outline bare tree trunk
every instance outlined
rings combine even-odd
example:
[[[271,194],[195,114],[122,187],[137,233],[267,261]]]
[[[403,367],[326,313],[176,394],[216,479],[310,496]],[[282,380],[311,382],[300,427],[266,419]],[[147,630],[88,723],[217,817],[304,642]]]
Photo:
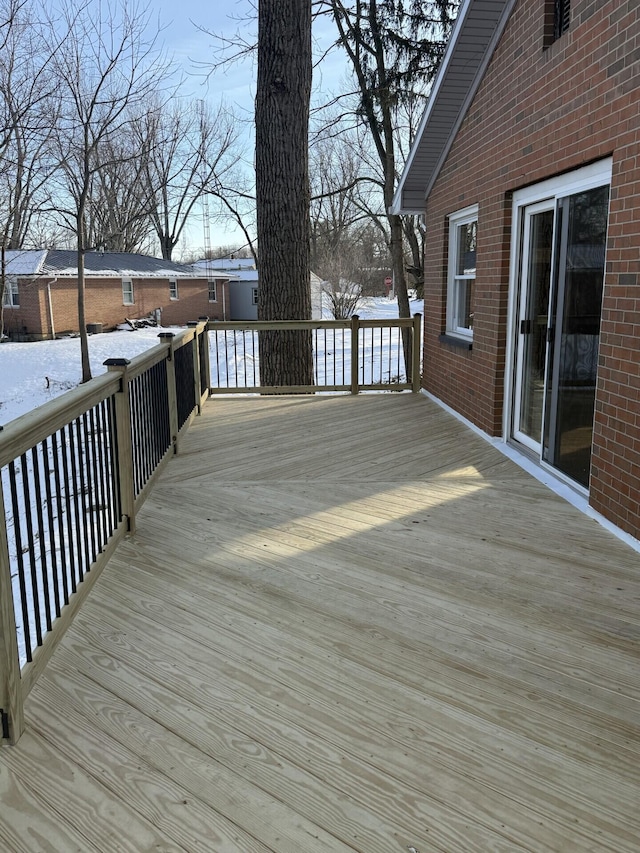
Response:
[[[4,238],[0,247],[0,343],[2,343],[4,339],[4,304],[6,285],[6,259]]]
[[[311,319],[308,132],[312,66],[311,53],[311,0],[260,0],[259,9],[257,93],[255,108],[256,132],[256,189],[258,245],[260,257],[260,278],[258,315],[261,320]],[[261,384],[265,386],[313,385],[313,359],[311,333],[294,331],[283,334],[262,333],[260,337],[260,360]]]
[[[390,229],[390,247],[392,258],[392,262],[395,294],[398,302],[398,314],[400,318],[410,318],[410,308],[408,295],[404,253],[402,217],[398,215],[389,214],[388,218]],[[403,327],[402,332],[404,360],[407,377],[409,375],[412,362],[411,337],[411,330]]]
[[[84,266],[85,256],[84,225],[84,217],[78,219],[77,228],[77,295],[79,331],[80,336],[82,380],[83,383],[92,379],[90,364],[87,327],[86,323],[85,302],[85,270]]]

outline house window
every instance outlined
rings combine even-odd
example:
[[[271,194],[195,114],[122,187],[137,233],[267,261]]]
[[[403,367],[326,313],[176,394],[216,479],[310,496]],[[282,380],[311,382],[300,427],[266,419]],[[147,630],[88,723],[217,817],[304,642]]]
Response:
[[[5,287],[3,295],[3,303],[4,307],[19,307],[19,301],[17,277],[13,276],[7,276],[5,280]]]
[[[216,280],[208,280],[208,302],[217,302],[217,295]]]
[[[570,20],[570,0],[554,0],[554,40],[558,38],[569,28]]]
[[[133,284],[131,279],[122,279],[122,283],[123,305],[134,305],[134,299]]]
[[[258,304],[258,288],[252,288],[252,305],[257,306]]]
[[[447,334],[466,339],[471,339],[473,335],[474,291],[476,272],[476,257],[478,218],[478,205],[457,212],[449,217],[449,255],[447,293],[447,317],[446,330]]]
[[[176,279],[169,279],[169,296],[171,300],[178,300],[179,296],[178,295],[178,285]]]
[[[558,39],[569,29],[571,13],[570,0],[546,0],[545,23],[545,46],[548,47]]]

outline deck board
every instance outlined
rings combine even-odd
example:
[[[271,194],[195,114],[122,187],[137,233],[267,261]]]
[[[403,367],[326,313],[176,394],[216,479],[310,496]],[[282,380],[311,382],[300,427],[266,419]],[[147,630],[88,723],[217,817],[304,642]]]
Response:
[[[421,853],[638,851],[640,793],[640,556],[593,521],[579,513],[423,396],[390,395],[214,399],[191,427],[138,517],[136,534],[119,547],[25,705],[27,730],[17,747],[0,751],[0,847],[14,850],[167,850],[391,853],[412,847]]]

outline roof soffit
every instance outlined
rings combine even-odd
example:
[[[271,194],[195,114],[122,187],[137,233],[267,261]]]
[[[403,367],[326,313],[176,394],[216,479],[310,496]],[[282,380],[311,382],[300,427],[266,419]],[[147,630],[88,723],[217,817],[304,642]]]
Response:
[[[426,200],[476,92],[513,8],[517,0],[464,0],[442,62],[431,91],[427,106],[406,163],[391,209],[393,213],[423,213]]]

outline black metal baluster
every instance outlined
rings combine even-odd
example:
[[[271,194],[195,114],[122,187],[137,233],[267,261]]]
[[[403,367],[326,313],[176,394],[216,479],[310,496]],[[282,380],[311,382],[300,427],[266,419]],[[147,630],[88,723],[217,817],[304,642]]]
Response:
[[[237,332],[234,332],[233,341],[234,366],[236,378],[236,386],[234,387],[239,387],[238,374],[237,348]]]
[[[256,342],[258,333],[254,330],[251,330],[252,363],[252,386],[255,387],[259,386],[260,382],[259,377],[259,360],[256,356]]]
[[[98,553],[101,553],[105,546],[109,536],[106,512],[107,501],[106,496],[106,474],[104,465],[103,446],[104,439],[102,417],[102,401],[91,410],[91,418],[94,431],[94,451],[96,466],[97,482],[97,509],[96,513],[98,521]]]
[[[69,447],[72,482],[74,486],[73,501],[76,537],[77,557],[77,575],[72,576],[72,591],[76,593],[77,585],[83,578],[88,560],[88,535],[84,519],[84,476],[82,471],[81,448],[81,440],[78,419],[68,425],[70,441]]]
[[[46,552],[45,532],[40,467],[38,455],[38,446],[31,448],[35,494],[35,502],[37,522],[37,536],[39,540],[40,562],[40,576],[44,601],[46,631],[51,631],[52,620],[51,615],[50,587],[48,573],[48,564]]]
[[[50,464],[55,469],[57,461],[49,447],[48,440],[46,437],[42,443],[44,460],[46,464],[45,486],[45,490],[47,510],[49,544],[51,555],[51,569],[53,588],[53,593],[55,608],[55,616],[60,617],[60,611],[59,569],[57,555],[57,549],[55,539],[55,527],[57,526],[59,532],[59,525],[55,525],[54,510],[54,501],[51,486],[51,478],[52,470]]]
[[[88,528],[90,546],[89,551],[89,557],[86,568],[86,572],[90,571],[91,566],[95,561],[98,552],[97,543],[97,527],[95,509],[95,503],[96,485],[94,477],[95,472],[93,454],[93,444],[90,429],[90,419],[85,411],[81,416],[84,450],[84,463],[83,468],[85,476],[85,524]]]
[[[95,551],[93,557],[93,562],[96,561],[104,543],[104,531],[102,523],[102,509],[103,501],[101,496],[102,492],[102,488],[98,458],[98,447],[100,440],[96,426],[96,413],[95,406],[88,410],[89,422],[89,446],[91,449],[91,460],[93,483],[93,487],[91,493],[93,499],[91,509],[96,535]]]
[[[18,499],[18,492],[16,478],[15,461],[10,461],[9,466],[9,474],[12,505],[17,564],[18,564],[18,575],[21,603],[21,609],[27,662],[32,660],[32,653],[31,636],[27,598],[25,568],[23,553],[20,514]]]
[[[137,497],[141,490],[140,485],[141,475],[140,442],[138,392],[140,381],[140,377],[138,376],[133,379],[129,385],[131,425],[132,453],[132,462],[134,482],[134,494]]]
[[[35,545],[35,539],[33,523],[31,500],[27,462],[27,456],[24,452],[20,457],[21,465],[21,474],[25,516],[25,523],[27,538],[27,545],[29,554],[30,576],[34,619],[37,645],[42,645],[42,632],[39,589],[38,590]]]
[[[56,490],[60,498],[58,502],[58,508],[61,519],[66,514],[66,528],[67,526],[66,548],[63,544],[65,540],[61,524],[60,529],[61,553],[63,565],[63,577],[64,603],[68,605],[69,599],[70,584],[74,590],[73,581],[75,574],[76,547],[73,534],[73,520],[71,500],[70,461],[67,442],[70,438],[70,430],[68,426],[60,429],[61,447],[61,455],[63,467],[63,473],[66,513],[62,513],[62,486],[60,480],[59,467],[56,467]],[[69,566],[66,558],[67,552],[69,556]],[[67,439],[67,429],[69,433],[69,439]]]
[[[121,499],[122,495],[121,488],[119,468],[119,458],[118,439],[116,425],[115,395],[109,399],[109,419],[110,453],[111,477],[114,496],[113,509],[114,530],[118,525],[122,517],[122,508]]]
[[[215,339],[215,353],[216,375],[216,381],[211,380],[212,387],[220,388],[221,386],[220,368],[219,349],[219,331],[215,329],[211,338],[211,344]]]

